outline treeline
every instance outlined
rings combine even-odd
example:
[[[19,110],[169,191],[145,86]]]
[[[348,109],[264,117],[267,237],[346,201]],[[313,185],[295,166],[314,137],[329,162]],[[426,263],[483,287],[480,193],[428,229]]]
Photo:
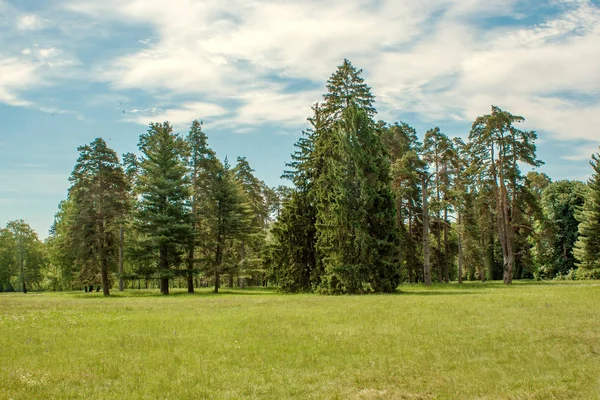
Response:
[[[24,221],[13,221],[0,231],[0,290],[41,290],[102,289],[106,296],[118,281],[119,289],[157,287],[166,295],[173,286],[186,287],[191,294],[198,286],[212,286],[217,293],[220,286],[271,285],[288,292],[353,293],[394,292],[400,283],[500,279],[509,284],[513,279],[600,278],[600,154],[592,157],[593,176],[588,183],[566,180],[554,182],[547,176],[531,170],[543,164],[536,156],[536,133],[518,128],[523,118],[493,106],[490,113],[476,118],[467,139],[450,138],[438,128],[427,130],[421,143],[414,128],[403,122],[392,124],[377,120],[374,98],[359,71],[346,60],[329,79],[323,101],[313,105],[308,129],[304,131],[284,175],[294,186],[271,188],[257,178],[245,157],[238,157],[234,166],[217,158],[199,121],[193,122],[187,135],[175,134],[168,122],[150,124],[148,131],[139,138],[139,156],[127,152],[121,159],[101,138],[79,148],[80,155],[70,178],[68,197],[61,203],[48,239],[43,244]]]

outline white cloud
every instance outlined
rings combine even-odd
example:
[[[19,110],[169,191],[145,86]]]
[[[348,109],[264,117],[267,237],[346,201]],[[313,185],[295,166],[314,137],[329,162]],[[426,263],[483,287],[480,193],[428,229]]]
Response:
[[[41,58],[49,58],[54,57],[60,53],[56,48],[52,47],[50,48],[43,48],[38,50],[38,53]]]
[[[19,97],[18,92],[30,85],[36,84],[40,82],[39,78],[36,73],[36,65],[13,58],[0,58],[0,102],[15,106],[30,106],[30,102]]]
[[[129,121],[144,125],[147,125],[151,122],[159,122],[168,121],[175,127],[189,126],[194,119],[203,119],[222,115],[228,112],[224,108],[216,104],[201,102],[192,102],[186,103],[177,108],[168,109],[164,110],[155,108],[144,110],[132,110],[129,112],[136,115],[134,117],[126,116],[125,119]]]
[[[36,15],[30,14],[26,15],[23,15],[18,18],[17,23],[17,28],[21,31],[28,31],[37,30],[43,28],[45,24],[42,18]]]
[[[536,5],[517,0],[429,0],[399,3],[392,0],[274,2],[270,0],[245,1],[241,0],[192,2],[188,0],[107,0],[101,1],[83,0],[66,3],[66,9],[92,17],[95,30],[104,21],[142,25],[153,29],[152,34],[136,40],[137,49],[92,66],[89,75],[118,89],[139,89],[149,92],[158,103],[177,104],[178,99],[185,98],[185,104],[156,113],[134,113],[126,119],[145,124],[149,117],[187,124],[204,113],[212,117],[215,124],[257,125],[269,122],[288,126],[303,125],[311,104],[318,99],[313,84],[321,85],[345,56],[364,69],[367,81],[373,88],[381,115],[392,118],[406,112],[417,113],[423,121],[458,120],[469,121],[495,104],[526,117],[529,126],[561,138],[596,140],[600,102],[600,10],[591,0],[553,1],[559,13],[536,25],[522,23],[502,26],[486,25],[485,17],[525,18],[524,9]],[[290,88],[285,85],[295,79],[312,84],[309,89]],[[43,59],[58,55],[48,46],[38,53]],[[588,96],[586,104],[571,99],[580,95]],[[202,103],[189,103],[191,96],[204,99]],[[235,109],[228,113],[218,104],[227,104]]]

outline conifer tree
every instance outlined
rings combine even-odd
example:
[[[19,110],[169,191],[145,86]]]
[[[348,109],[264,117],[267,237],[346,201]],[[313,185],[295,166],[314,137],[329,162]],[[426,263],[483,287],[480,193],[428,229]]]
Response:
[[[590,164],[593,170],[592,175],[588,182],[588,191],[583,208],[577,216],[579,222],[579,236],[575,245],[574,254],[578,262],[578,268],[577,276],[584,278],[600,279],[600,152],[593,155]]]
[[[194,293],[194,274],[198,272],[196,265],[201,259],[196,254],[196,248],[204,248],[205,255],[210,242],[210,238],[208,230],[212,223],[214,208],[214,202],[212,188],[212,180],[218,168],[219,164],[214,151],[208,146],[208,139],[202,128],[202,123],[194,119],[186,140],[189,154],[187,159],[188,175],[191,186],[190,208],[191,214],[191,234],[189,238],[187,261],[187,277],[188,293]]]
[[[387,155],[379,137],[375,131],[373,122],[366,110],[358,106],[352,105],[343,111],[341,120],[337,122],[330,137],[340,145],[331,147],[338,149],[329,161],[329,167],[323,180],[325,189],[321,186],[318,200],[322,205],[318,212],[317,221],[318,238],[317,245],[323,255],[324,275],[320,288],[325,292],[332,293],[393,292],[399,282],[399,269],[395,261],[397,250],[394,201],[390,186],[390,168]]]
[[[210,228],[214,239],[214,256],[213,269],[215,281],[214,293],[218,293],[220,286],[220,276],[222,272],[223,265],[224,253],[231,244],[234,239],[243,240],[252,232],[252,211],[240,185],[236,180],[233,172],[226,158],[223,164],[219,165],[213,177],[212,185],[213,185],[212,191],[215,203],[215,208],[214,225]]]
[[[374,105],[374,96],[371,94],[370,87],[366,85],[361,75],[363,70],[358,70],[351,64],[349,60],[345,59],[342,63],[327,81],[327,92],[324,96],[324,103],[323,111],[329,124],[341,118],[343,110],[353,105],[364,110],[369,118],[373,118],[376,113]]]
[[[185,141],[177,134],[173,133],[173,129],[168,122],[150,124],[148,132],[140,136],[139,148],[143,155],[141,159],[137,191],[139,198],[136,222],[136,226],[142,235],[140,242],[141,251],[139,256],[147,259],[156,264],[156,273],[160,280],[160,289],[162,294],[169,294],[169,278],[174,276],[173,267],[177,267],[181,264],[184,251],[191,235],[189,207],[187,201],[189,194],[189,181],[186,175],[185,155],[187,151]]]
[[[117,263],[119,228],[123,221],[129,207],[128,186],[125,175],[119,161],[117,154],[107,146],[104,140],[97,138],[89,145],[78,147],[80,154],[70,179],[72,185],[68,192],[73,204],[73,210],[69,224],[69,234],[71,238],[71,243],[76,247],[77,261],[82,267],[80,278],[84,283],[92,284],[96,274],[100,273],[103,293],[107,297],[110,293],[109,272]]]

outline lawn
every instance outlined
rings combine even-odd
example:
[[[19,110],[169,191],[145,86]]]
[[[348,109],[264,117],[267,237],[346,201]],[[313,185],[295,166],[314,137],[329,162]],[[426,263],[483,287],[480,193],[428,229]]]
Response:
[[[284,295],[261,289],[226,290],[217,295],[204,291],[191,296],[177,291],[166,298],[150,291],[133,291],[104,298],[98,293],[58,293],[0,294],[0,399],[193,399],[200,398],[233,399],[251,398],[282,399],[600,399],[600,282],[517,282],[508,288],[497,282],[438,285],[428,288],[418,285],[402,286],[399,294],[362,296]]]

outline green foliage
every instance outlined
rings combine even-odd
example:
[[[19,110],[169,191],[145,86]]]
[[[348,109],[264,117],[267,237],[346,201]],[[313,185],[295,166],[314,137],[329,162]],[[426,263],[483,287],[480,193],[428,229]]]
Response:
[[[329,293],[394,292],[400,278],[396,255],[397,251],[394,201],[390,186],[390,166],[383,146],[366,111],[356,106],[351,106],[343,111],[341,120],[335,125],[331,135],[332,142],[327,143],[335,154],[328,161],[327,173],[318,182],[318,200],[317,229],[318,233],[317,248],[323,254],[324,272],[320,290]]]
[[[543,218],[538,225],[537,234],[539,239],[535,241],[535,250],[536,260],[540,265],[540,276],[550,278],[560,275],[568,274],[571,270],[576,268],[573,249],[579,235],[578,231],[579,223],[575,216],[584,204],[587,191],[584,183],[577,181],[562,180],[547,184],[541,194],[540,204],[543,210]]]
[[[147,133],[140,136],[139,147],[142,154],[136,192],[139,197],[135,225],[142,235],[139,244],[138,258],[149,260],[155,265],[157,275],[161,280],[161,291],[164,295],[169,293],[168,279],[174,275],[173,269],[182,263],[183,253],[191,235],[190,213],[187,201],[189,196],[189,181],[185,161],[187,149],[185,142],[178,134],[174,134],[171,126],[168,122],[151,124]]]
[[[575,246],[574,254],[579,266],[578,277],[585,278],[600,279],[600,153],[597,153],[592,156],[591,164],[593,171],[592,175],[588,182],[588,190],[583,208],[576,216],[577,219],[580,223],[578,229],[579,236]]]
[[[129,205],[127,180],[117,155],[101,138],[97,138],[89,145],[78,147],[80,154],[70,179],[72,185],[69,191],[69,198],[72,202],[72,209],[69,215],[67,230],[75,260],[81,269],[77,278],[78,283],[85,285],[92,285],[102,282],[104,295],[109,295],[110,279],[109,273],[117,264],[119,226],[124,222]]]
[[[24,220],[15,220],[7,223],[5,228],[0,228],[0,291],[8,291],[19,290],[25,292],[29,289],[40,289],[44,280],[43,271],[47,264],[47,260],[44,245],[38,238],[36,233]]]

